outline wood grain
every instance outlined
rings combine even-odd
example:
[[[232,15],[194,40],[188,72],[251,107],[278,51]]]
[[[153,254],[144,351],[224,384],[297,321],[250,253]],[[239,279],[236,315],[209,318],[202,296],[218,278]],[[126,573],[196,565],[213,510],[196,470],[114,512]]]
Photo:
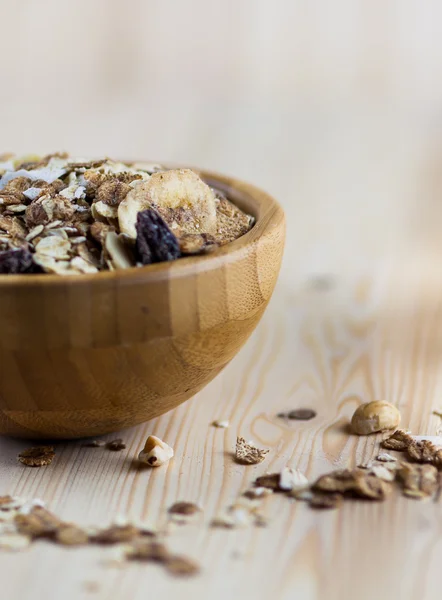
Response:
[[[148,420],[173,408],[195,394],[226,366],[246,341],[259,321],[273,292],[282,258],[285,231],[283,210],[269,195],[253,186],[230,178],[201,172],[210,184],[216,185],[256,217],[256,224],[244,236],[208,254],[140,268],[67,278],[51,275],[0,277],[0,433],[25,437],[75,438],[107,433]]]

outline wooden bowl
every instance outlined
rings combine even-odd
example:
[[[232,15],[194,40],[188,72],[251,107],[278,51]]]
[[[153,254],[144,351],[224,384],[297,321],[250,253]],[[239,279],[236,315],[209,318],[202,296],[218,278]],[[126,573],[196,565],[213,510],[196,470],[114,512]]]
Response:
[[[224,176],[201,171],[201,175],[206,182],[224,191],[239,206],[256,217],[256,225],[243,237],[207,255],[126,270],[68,277],[49,275],[0,275],[0,434],[33,438],[73,438],[104,434],[151,419],[175,407],[198,392],[222,370],[243,345],[259,321],[274,289],[282,258],[285,230],[283,210],[269,195],[251,185]]]

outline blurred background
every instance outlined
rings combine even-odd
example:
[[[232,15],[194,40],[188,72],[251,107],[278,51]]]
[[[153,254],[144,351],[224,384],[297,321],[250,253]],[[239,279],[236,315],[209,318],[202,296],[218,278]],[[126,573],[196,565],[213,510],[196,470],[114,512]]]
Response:
[[[393,255],[404,262],[439,251],[439,226],[441,222],[442,106],[442,4],[436,0],[323,0],[189,0],[185,2],[150,0],[2,0],[0,111],[2,116],[1,151],[28,153],[66,150],[76,155],[166,160],[222,171],[262,186],[282,202],[288,216],[288,238],[284,275],[292,280],[323,274],[349,273],[377,268]]]

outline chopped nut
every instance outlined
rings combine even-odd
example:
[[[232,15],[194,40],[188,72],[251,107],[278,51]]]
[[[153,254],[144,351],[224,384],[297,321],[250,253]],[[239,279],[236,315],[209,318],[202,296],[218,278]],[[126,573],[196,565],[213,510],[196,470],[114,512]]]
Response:
[[[212,424],[213,426],[219,428],[228,428],[229,426],[229,421],[227,420],[216,420],[212,422]]]
[[[120,451],[126,448],[126,446],[122,439],[118,438],[118,439],[113,440],[106,443],[106,447],[110,450],[115,451]]]
[[[144,448],[139,454],[138,458],[140,462],[147,464],[153,467],[158,467],[168,462],[173,457],[174,453],[173,449],[171,447],[156,436],[149,436],[146,441]]]
[[[403,430],[397,430],[388,438],[384,440],[381,444],[383,448],[388,449],[399,451],[406,450],[409,445],[414,441],[410,434]]]
[[[32,254],[27,250],[23,248],[22,248],[0,252],[0,274],[11,274],[30,273],[34,271],[35,267]]]
[[[53,446],[41,446],[39,447],[32,447],[22,451],[18,456],[18,460],[23,464],[27,466],[36,467],[45,466],[50,464],[55,456],[55,451]]]
[[[249,465],[261,463],[265,458],[269,451],[268,449],[259,449],[250,442],[248,444],[243,437],[238,437],[236,444],[236,452],[235,454],[237,463]]]
[[[138,213],[136,224],[136,249],[139,262],[145,265],[155,262],[169,261],[177,259],[180,255],[180,251],[177,239],[163,219],[153,210],[147,209]]]
[[[396,428],[400,421],[400,414],[397,408],[393,405],[387,402],[382,402],[376,401],[363,404],[356,410],[352,418],[351,424],[353,432],[360,435],[367,435],[378,432]]]
[[[428,440],[416,441],[413,440],[408,446],[406,450],[409,456],[413,461],[421,463],[434,463],[438,451],[436,447],[432,442]]]

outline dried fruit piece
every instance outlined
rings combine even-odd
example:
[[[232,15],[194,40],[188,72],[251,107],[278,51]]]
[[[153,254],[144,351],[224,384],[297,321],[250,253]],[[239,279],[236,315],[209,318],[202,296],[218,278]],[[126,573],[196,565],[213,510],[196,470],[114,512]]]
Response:
[[[289,419],[296,420],[309,420],[315,417],[316,417],[316,413],[313,409],[309,409],[299,408],[301,409],[297,409],[290,411],[287,415]]]
[[[117,439],[107,442],[106,445],[107,448],[112,451],[120,451],[126,448],[126,445],[121,438],[117,438]]]
[[[359,435],[367,435],[378,432],[396,428],[400,421],[400,414],[397,408],[393,404],[386,402],[376,401],[363,404],[358,407],[353,415],[351,423],[352,431]]]
[[[136,237],[135,225],[138,213],[149,208],[154,208],[163,218],[171,228],[178,228],[184,233],[214,233],[216,229],[217,219],[215,196],[213,192],[200,178],[197,174],[187,168],[155,173],[147,180],[135,185],[133,189],[119,205],[118,216],[121,231],[134,238]]]
[[[384,440],[381,444],[383,448],[388,449],[399,451],[406,450],[409,445],[413,442],[412,436],[403,430],[397,430],[388,438]]]
[[[249,442],[249,443],[242,437],[237,437],[235,456],[238,463],[248,465],[257,464],[261,463],[265,458],[269,451],[268,449],[258,449],[253,443]]]
[[[180,254],[179,244],[175,236],[161,217],[154,210],[148,209],[137,214],[136,231],[136,248],[139,261],[145,265],[154,262],[170,261],[179,258]]]
[[[32,447],[22,451],[18,456],[18,461],[27,466],[36,467],[45,466],[50,464],[55,456],[55,451],[53,446],[41,446],[37,447]]]
[[[19,249],[7,250],[0,252],[0,274],[18,274],[36,272],[38,268],[34,265],[32,253],[27,250],[28,249],[20,248]]]
[[[153,467],[158,467],[168,462],[173,457],[174,453],[173,449],[171,447],[156,436],[149,436],[146,441],[144,448],[139,454],[138,458],[140,462],[147,464]]]

